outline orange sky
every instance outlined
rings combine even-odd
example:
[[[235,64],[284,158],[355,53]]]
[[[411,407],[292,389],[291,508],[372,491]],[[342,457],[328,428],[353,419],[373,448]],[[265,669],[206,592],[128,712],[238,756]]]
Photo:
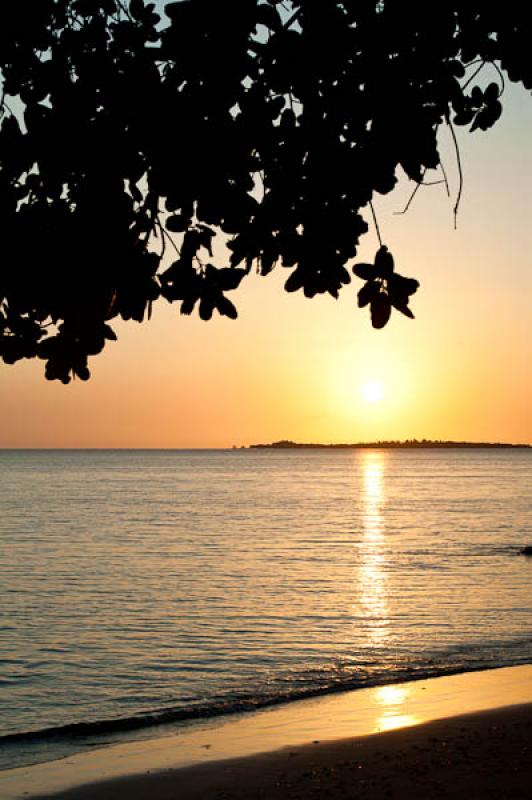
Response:
[[[240,315],[238,321],[217,318],[210,322],[180,317],[178,309],[161,300],[150,323],[113,323],[120,339],[91,361],[92,380],[65,385],[43,379],[43,362],[0,365],[0,447],[222,447],[287,438],[302,441],[329,442],[401,438],[433,438],[532,442],[532,326],[531,320],[532,184],[532,101],[525,92],[510,87],[505,96],[507,111],[493,131],[460,137],[466,182],[456,232],[453,228],[452,206],[441,185],[421,189],[407,216],[395,216],[411,190],[404,182],[392,196],[376,198],[375,204],[384,241],[394,253],[398,272],[419,278],[422,286],[411,302],[417,320],[411,321],[397,313],[382,332],[371,329],[368,311],[355,309],[359,280],[344,289],[339,301],[327,296],[310,300],[281,290],[289,271],[279,268],[267,278],[251,276],[234,295]],[[457,188],[455,158],[444,132],[442,146],[453,193]],[[383,401],[370,404],[361,397],[363,384],[372,380],[382,384]],[[358,260],[372,260],[377,244],[373,230],[363,240]]]

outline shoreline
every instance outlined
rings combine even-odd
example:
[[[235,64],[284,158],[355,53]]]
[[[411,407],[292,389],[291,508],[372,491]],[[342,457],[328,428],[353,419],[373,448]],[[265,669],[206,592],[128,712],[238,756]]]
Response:
[[[338,800],[410,800],[414,797],[447,800],[529,800],[532,780],[532,703],[426,722],[421,725],[350,739],[285,748],[274,752],[180,769],[127,776],[109,781],[85,785],[52,796],[59,800],[114,800],[123,797],[133,800],[244,800],[319,800],[327,796]],[[37,795],[33,800],[44,800],[51,795]]]
[[[488,751],[495,746],[492,726],[504,725],[506,743],[514,742],[504,758],[513,768],[532,739],[532,664],[355,690],[287,704],[195,730],[173,733],[158,739],[135,741],[98,748],[56,761],[0,772],[0,795],[7,800],[32,797],[91,798],[98,800],[122,796],[155,800],[177,796],[181,799],[219,797],[222,790],[232,797],[322,797],[313,793],[331,768],[342,784],[354,769],[346,754],[355,746],[365,752],[363,770],[374,770],[372,781],[379,783],[379,768],[388,783],[391,776],[382,769],[397,759],[414,758],[413,741],[429,758],[434,730],[444,731],[458,764],[460,748],[476,746],[476,738],[485,742],[473,760],[488,763]],[[499,721],[486,726],[487,714],[497,714]],[[385,747],[391,749],[388,758],[374,755]],[[532,774],[518,767],[527,777],[528,798]],[[327,773],[315,774],[315,759]],[[301,786],[301,795],[289,793],[296,784]],[[238,784],[245,779],[244,794],[238,795]],[[509,797],[520,798],[518,785]],[[441,796],[428,790],[426,797]],[[301,757],[290,755],[296,748]],[[270,776],[278,775],[273,785]]]

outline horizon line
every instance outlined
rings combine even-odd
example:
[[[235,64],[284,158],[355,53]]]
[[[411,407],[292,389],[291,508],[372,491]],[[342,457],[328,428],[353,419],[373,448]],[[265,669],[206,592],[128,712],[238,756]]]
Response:
[[[40,445],[26,445],[18,446],[0,445],[0,451],[106,451],[182,451],[186,450],[205,451],[211,450],[222,451],[268,449],[312,449],[337,448],[344,449],[364,447],[398,447],[415,443],[421,449],[425,443],[429,449],[432,444],[437,444],[478,447],[478,446],[501,447],[532,448],[532,442],[492,442],[469,440],[449,440],[407,439],[405,440],[390,440],[362,441],[350,443],[342,442],[314,442],[310,443],[281,440],[275,442],[243,445],[209,446],[149,446],[121,445],[117,446],[109,445],[94,446],[76,445],[56,446]]]

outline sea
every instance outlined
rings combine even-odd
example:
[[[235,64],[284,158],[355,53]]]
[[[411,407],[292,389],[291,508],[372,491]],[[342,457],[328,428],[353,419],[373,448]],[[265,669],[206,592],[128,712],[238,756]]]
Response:
[[[123,740],[154,737],[311,696],[452,673],[532,663],[532,560],[519,552],[532,541],[532,449],[452,449],[45,450],[0,451],[0,769],[61,758],[84,749]]]

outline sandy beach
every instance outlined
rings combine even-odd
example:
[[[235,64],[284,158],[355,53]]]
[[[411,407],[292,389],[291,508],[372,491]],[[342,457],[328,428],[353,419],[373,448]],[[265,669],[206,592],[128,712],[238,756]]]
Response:
[[[356,800],[384,798],[441,798],[529,800],[532,795],[532,665],[524,665],[363,689],[298,702],[173,733],[161,732],[158,738],[90,749],[63,759],[0,772],[0,797],[5,800],[52,797],[58,800],[107,800],[129,797],[133,800],[216,800],[334,798]]]
[[[120,797],[141,800],[297,800],[328,798],[340,800],[385,800],[409,798],[447,798],[455,800],[529,800],[532,795],[532,704],[457,717],[375,735],[329,743],[317,743],[298,748],[287,748],[271,754],[213,763],[207,765],[133,777],[80,788],[56,795],[64,800],[115,800]]]

